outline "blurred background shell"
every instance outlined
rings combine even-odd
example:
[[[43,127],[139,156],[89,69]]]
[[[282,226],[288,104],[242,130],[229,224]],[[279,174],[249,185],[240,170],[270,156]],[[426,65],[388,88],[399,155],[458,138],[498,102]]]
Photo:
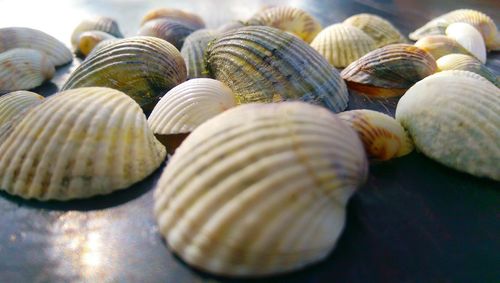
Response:
[[[113,19],[108,17],[101,16],[97,16],[92,18],[86,19],[79,23],[75,28],[71,36],[71,43],[74,49],[76,50],[79,44],[79,40],[81,33],[89,31],[97,31],[104,32],[113,36],[117,38],[123,38],[123,34],[121,32],[117,22]]]
[[[188,75],[188,79],[197,78],[202,78],[209,77],[209,73],[206,67],[205,57],[205,53],[208,46],[209,42],[214,41],[219,34],[218,31],[207,29],[202,29],[194,32],[188,36],[186,38],[183,45],[181,50],[181,54],[186,64]]]
[[[186,37],[196,30],[189,26],[177,21],[171,19],[163,18],[156,19],[151,20],[142,25],[138,32],[138,35],[143,36],[151,36],[155,37],[160,38],[167,41],[173,45],[179,50],[181,49],[184,43]]]
[[[89,31],[83,32],[79,35],[78,44],[76,48],[76,52],[84,57],[85,57],[91,53],[91,52],[95,47],[97,45],[101,42],[107,40],[115,39],[117,38],[112,35],[101,31],[92,30],[94,31]]]
[[[160,230],[171,249],[189,264],[211,273],[234,276],[262,276],[296,270],[324,259],[334,247],[343,229],[345,221],[345,209],[348,199],[365,180],[367,175],[367,160],[360,140],[352,129],[326,109],[300,102],[285,102],[276,104],[254,104],[238,106],[219,115],[198,127],[182,144],[171,159],[155,188],[155,213]]]
[[[354,15],[346,19],[343,23],[351,25],[357,27],[363,31],[374,40],[377,48],[385,46],[390,44],[403,43],[407,43],[406,38],[400,33],[398,29],[393,26],[390,22],[374,14],[363,13]]]
[[[452,70],[460,70],[473,72],[480,75],[494,84],[498,87],[500,87],[500,78],[496,75],[477,59],[471,56],[462,54],[450,54],[440,58],[436,61],[437,65],[439,71]]]
[[[482,37],[480,33],[471,25],[464,23],[454,23],[449,25],[445,31],[447,36],[453,39],[462,46],[469,51],[469,53],[474,55],[477,59],[483,63],[486,63],[486,48]]]
[[[0,128],[11,119],[16,116],[28,109],[39,104],[43,101],[43,97],[33,92],[25,91],[16,91],[0,96]]]
[[[141,22],[141,26],[150,21],[156,19],[168,19],[176,21],[182,23],[195,30],[205,28],[205,24],[202,18],[196,14],[181,10],[172,8],[158,8],[150,11],[144,16]]]
[[[418,40],[414,45],[419,48],[429,53],[433,56],[436,61],[441,57],[450,54],[457,53],[470,55],[470,52],[461,45],[454,39],[444,35],[432,35],[430,36],[426,36]]]

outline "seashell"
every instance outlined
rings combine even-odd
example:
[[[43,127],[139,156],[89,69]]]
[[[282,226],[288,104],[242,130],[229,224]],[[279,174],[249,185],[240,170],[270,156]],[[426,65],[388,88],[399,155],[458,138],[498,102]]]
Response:
[[[81,88],[60,93],[49,98],[43,103],[29,111],[0,146],[0,172],[0,188],[11,194],[27,199],[52,200],[67,200],[111,193],[116,190],[125,188],[143,179],[159,167],[166,155],[164,147],[157,141],[147,125],[147,121],[139,106],[131,99],[119,91],[107,88]]]
[[[212,30],[206,29],[202,29],[196,31],[191,34],[185,39],[184,44],[181,50],[181,54],[186,64],[188,74],[188,78],[200,78],[209,76],[206,66],[204,58],[208,43],[216,39],[218,32]]]
[[[493,20],[485,14],[471,9],[457,9],[432,20],[409,35],[410,39],[416,40],[429,35],[444,35],[447,27],[451,24],[460,22],[467,23],[475,27],[481,34],[488,50],[500,50],[500,35]]]
[[[247,23],[247,25],[260,25],[272,27],[292,33],[308,43],[310,43],[321,30],[322,28],[318,21],[308,13],[298,8],[286,6],[277,6],[269,8],[260,11],[251,18]]]
[[[120,39],[115,38],[113,39],[107,39],[99,42],[93,47],[91,51],[86,57],[89,57],[93,55],[91,54],[97,53],[97,51],[104,47],[105,47],[112,44],[113,43],[119,40]]]
[[[476,73],[470,72],[472,71],[458,70],[447,70],[443,71],[440,71],[432,75],[435,77],[444,76],[448,77],[450,75],[458,79],[461,77],[467,77],[482,81],[486,83],[491,83],[491,82],[482,76]]]
[[[194,29],[180,22],[175,21],[170,19],[163,19],[159,19],[151,20],[146,23],[142,26],[138,32],[138,35],[143,36],[151,36],[155,37],[160,38],[167,41],[173,45],[179,50],[182,48],[185,38],[194,31]]]
[[[486,63],[486,48],[483,40],[480,33],[472,26],[468,24],[464,23],[453,23],[448,26],[446,30],[446,35],[454,40],[466,49],[479,60],[483,63]]]
[[[450,70],[460,70],[469,71],[480,75],[486,79],[490,81],[498,87],[500,87],[500,82],[499,78],[477,59],[471,56],[462,54],[450,54],[440,58],[436,61],[437,65],[439,71]]]
[[[172,45],[164,40],[153,37],[138,36],[117,40],[91,54],[82,63],[69,77],[63,86],[62,90],[84,87],[99,86],[114,88],[123,92],[131,97],[146,111],[151,110],[165,92],[186,80],[186,68],[182,57],[177,49]]]
[[[73,56],[71,52],[63,43],[51,36],[41,31],[35,29],[19,27],[9,27],[5,28],[0,28],[0,53],[11,49],[18,48],[36,49],[46,54],[50,62],[55,66],[63,65],[72,61],[73,60]]]
[[[356,27],[345,24],[334,24],[322,30],[314,39],[311,44],[311,46],[327,59],[329,63],[338,68],[343,68],[372,50],[376,49],[375,41],[361,30]]]
[[[324,259],[334,247],[344,226],[346,202],[367,177],[367,161],[360,140],[352,129],[324,108],[300,102],[286,102],[275,104],[250,104],[232,108],[201,125],[192,132],[174,154],[156,186],[154,208],[160,231],[171,249],[189,264],[211,273],[234,276],[263,276],[296,270]]]
[[[54,76],[55,68],[46,55],[38,50],[22,48],[16,48],[0,53],[0,93],[9,92],[19,90],[31,89],[40,85],[45,81],[50,79]]]
[[[449,71],[430,76],[417,83],[406,92],[404,96],[400,99],[396,109],[396,118],[409,132],[417,148],[427,156],[449,167],[477,176],[491,178],[500,182],[500,171],[498,166],[500,161],[500,89],[489,82],[462,75],[456,77],[456,72]]]
[[[395,157],[400,157],[409,154],[413,149],[413,144],[409,136],[401,125],[395,119],[390,116],[380,112],[364,109],[357,109],[337,114],[339,118],[347,122],[358,134],[363,144],[368,157],[379,160],[388,160]]]
[[[430,36],[427,36],[420,39],[413,45],[431,54],[434,58],[436,60],[443,56],[450,54],[457,53],[470,55],[469,51],[453,39],[444,35],[434,35]]]
[[[434,59],[430,54],[412,45],[404,44],[393,44],[374,50],[352,63],[340,73],[350,88],[361,91],[369,95],[382,96],[388,96],[401,95],[405,90],[418,81],[435,72],[437,67]]]
[[[123,36],[116,21],[108,17],[99,16],[83,20],[74,30],[71,36],[71,42],[74,49],[77,50],[79,43],[80,36],[83,32],[92,31],[100,31],[111,35],[117,38],[123,38]]]
[[[335,112],[339,112],[347,107],[348,95],[346,86],[336,70],[320,54],[307,44],[294,36],[274,28],[262,26],[252,26],[239,29],[232,33],[224,35],[209,45],[206,56],[208,69],[212,77],[228,85],[236,96],[238,103],[261,102],[278,102],[288,100],[299,100],[322,105]]]
[[[203,20],[200,16],[192,13],[180,10],[171,8],[158,8],[148,12],[143,18],[141,22],[141,26],[147,22],[151,20],[163,18],[164,19],[168,19],[172,20],[177,21],[186,25],[195,30],[205,28],[205,24]]]
[[[79,37],[78,44],[76,51],[84,56],[84,57],[88,55],[94,48],[98,44],[103,41],[113,39],[117,39],[114,36],[104,32],[100,31],[85,31],[87,32],[82,32]]]
[[[217,32],[222,34],[228,32],[233,31],[246,26],[242,21],[231,21],[217,28]]]
[[[346,19],[343,23],[351,25],[360,29],[364,32],[374,40],[377,48],[385,46],[390,44],[403,43],[407,43],[406,38],[400,33],[398,29],[393,26],[390,22],[376,15],[365,13],[354,15]]]

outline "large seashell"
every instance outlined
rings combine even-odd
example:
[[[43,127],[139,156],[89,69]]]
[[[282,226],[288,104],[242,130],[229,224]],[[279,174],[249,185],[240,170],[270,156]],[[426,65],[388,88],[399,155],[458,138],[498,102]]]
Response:
[[[205,52],[208,46],[209,42],[214,41],[219,32],[207,29],[202,29],[194,32],[187,37],[181,50],[181,54],[183,57],[186,64],[188,74],[188,78],[200,78],[209,76],[206,66],[204,56],[205,58]]]
[[[170,248],[188,263],[203,270],[218,274],[234,276],[261,276],[296,270],[324,259],[334,247],[344,226],[346,204],[349,198],[364,181],[367,174],[367,162],[362,145],[355,132],[332,113],[323,108],[300,102],[287,102],[276,104],[254,104],[239,106],[219,115],[198,127],[182,144],[170,160],[155,188],[155,213],[160,229]]]
[[[450,54],[440,58],[436,61],[439,71],[450,70],[461,70],[473,72],[478,74],[495,84],[498,87],[500,87],[500,82],[499,78],[477,59],[471,56],[462,54]]]
[[[269,8],[260,11],[251,18],[247,23],[249,25],[261,25],[268,26],[292,33],[308,43],[310,43],[321,30],[321,25],[317,20],[308,13],[298,8],[286,6],[277,6]]]
[[[452,76],[457,79],[460,79],[460,77],[467,77],[482,81],[486,83],[492,83],[484,77],[476,73],[470,72],[472,71],[458,70],[446,70],[444,71],[440,71],[432,75],[435,77],[443,76],[447,77]]]
[[[486,48],[482,37],[480,33],[472,26],[468,24],[464,23],[453,23],[448,26],[446,30],[446,35],[454,40],[466,49],[483,63],[487,62],[486,61]]]
[[[398,122],[393,118],[380,112],[364,109],[359,109],[338,113],[338,117],[347,122],[358,134],[363,144],[368,157],[379,160],[388,160],[395,157],[400,157],[409,154],[413,149],[413,144],[409,136]]]
[[[365,13],[354,15],[346,19],[343,23],[351,25],[356,27],[362,30],[374,40],[377,48],[385,46],[390,44],[403,43],[407,43],[406,38],[388,21],[376,15]]]
[[[0,147],[0,188],[10,193],[28,199],[33,198],[41,200],[66,200],[110,193],[116,190],[125,188],[143,179],[154,171],[161,163],[166,155],[164,147],[157,141],[148,126],[146,118],[137,104],[123,93],[109,88],[83,88],[62,92],[50,98],[27,113]]]
[[[17,115],[28,109],[41,103],[43,99],[43,97],[33,92],[25,91],[16,91],[0,96],[0,127]]]
[[[99,31],[104,32],[113,36],[117,38],[123,38],[123,36],[116,21],[108,17],[99,16],[83,20],[74,30],[71,36],[71,41],[72,45],[75,50],[78,48],[81,34],[88,31]]]
[[[311,46],[327,59],[332,65],[338,68],[343,68],[347,66],[351,63],[372,50],[376,49],[375,41],[361,30],[356,27],[345,24],[334,24],[322,30],[314,39],[311,44]]]
[[[456,76],[454,72],[449,71],[427,77],[410,88],[399,101],[396,111],[396,118],[409,132],[417,148],[427,156],[447,166],[476,176],[487,177],[500,181],[500,171],[498,166],[500,162],[500,89],[489,82],[466,76]]]
[[[226,34],[208,46],[206,58],[209,70],[213,78],[223,82],[231,88],[235,94],[239,103],[258,102],[278,102],[288,100],[301,100],[312,103],[323,105],[336,113],[346,108],[348,100],[348,94],[346,86],[336,70],[316,51],[306,43],[292,35],[274,28],[262,26],[254,26],[242,28],[230,34]]]
[[[457,53],[470,55],[469,51],[466,49],[455,40],[451,38],[444,35],[434,35],[430,36],[427,36],[420,39],[413,45],[431,54],[434,58],[436,60],[443,56],[450,54]]]
[[[78,40],[78,45],[75,52],[79,53],[85,57],[86,56],[101,42],[106,40],[117,39],[114,36],[104,32],[100,31],[87,31],[81,33]]]
[[[40,85],[45,81],[50,79],[54,76],[55,68],[46,55],[38,50],[22,48],[16,48],[0,53],[0,93],[9,92],[19,90],[31,89]]]
[[[341,72],[342,77],[346,80],[349,87],[353,89],[358,90],[370,95],[378,95],[382,96],[401,95],[405,90],[418,81],[435,72],[437,67],[434,59],[430,54],[412,45],[404,44],[392,44],[372,51],[351,64]]]
[[[188,12],[176,9],[170,8],[158,8],[148,12],[143,18],[141,22],[141,26],[147,22],[151,20],[163,18],[164,19],[168,19],[177,21],[186,25],[190,27],[195,30],[204,28],[205,24],[202,18],[195,14]]]
[[[138,35],[145,36],[151,36],[163,39],[169,42],[174,45],[179,51],[182,47],[186,37],[192,33],[194,29],[180,22],[174,20],[168,19],[163,19],[159,19],[151,20],[146,23],[142,26],[138,32]]]
[[[164,93],[180,83],[186,80],[186,68],[182,57],[177,49],[172,45],[164,40],[153,37],[142,37],[138,36],[114,41],[89,55],[82,63],[70,76],[62,88],[64,90],[83,87],[100,86],[114,88],[123,92],[130,96],[147,111],[151,110]]]
[[[35,29],[19,27],[9,27],[5,28],[0,28],[0,53],[10,49],[19,48],[35,49],[47,54],[49,61],[55,66],[63,65],[72,61],[73,60],[73,56],[71,52],[63,43],[51,36],[41,31]]]

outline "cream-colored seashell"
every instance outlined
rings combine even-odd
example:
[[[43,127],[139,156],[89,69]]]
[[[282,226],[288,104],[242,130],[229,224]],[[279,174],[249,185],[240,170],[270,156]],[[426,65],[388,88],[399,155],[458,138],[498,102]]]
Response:
[[[81,34],[88,31],[100,31],[111,35],[116,38],[123,38],[123,36],[116,21],[108,17],[99,16],[83,20],[74,30],[71,36],[71,41],[72,45],[75,50],[78,48]]]
[[[388,160],[396,157],[400,157],[408,154],[412,151],[414,147],[411,139],[402,126],[393,118],[383,113],[371,110],[363,109],[358,109],[339,113],[338,117],[347,122],[358,134],[363,144],[368,157],[379,160]]]
[[[205,27],[205,23],[201,17],[195,14],[181,10],[177,9],[169,8],[158,8],[150,11],[144,16],[141,22],[141,26],[149,21],[157,19],[162,19],[160,18],[174,20],[184,24],[194,29],[201,29]]]
[[[73,60],[73,56],[71,52],[63,43],[51,36],[41,31],[35,29],[20,27],[9,27],[5,28],[0,28],[0,53],[10,49],[21,48],[36,49],[46,54],[51,63],[55,66],[63,65],[72,61]]]
[[[353,130],[328,110],[301,102],[286,102],[273,104],[252,104],[239,106],[228,110],[198,127],[182,144],[170,160],[155,188],[155,213],[159,227],[170,248],[189,264],[212,273],[235,276],[261,276],[296,270],[324,259],[334,247],[344,227],[346,205],[349,198],[364,181],[367,174],[367,161],[361,142]]]
[[[482,37],[480,33],[471,25],[464,23],[453,23],[448,26],[446,30],[446,35],[454,40],[466,49],[480,61],[483,63],[486,63],[486,48]]]
[[[430,36],[427,36],[420,39],[414,44],[417,47],[430,53],[436,60],[446,55],[451,54],[457,53],[470,55],[470,52],[461,45],[455,40],[451,38],[444,35],[434,35]]]
[[[154,171],[165,158],[165,149],[155,138],[140,107],[130,98],[121,92],[107,88],[81,88],[62,92],[49,98],[45,102],[34,108],[18,123],[5,141],[0,146],[0,188],[11,194],[29,199],[33,198],[41,200],[67,200],[111,193],[116,190],[125,188],[143,179]]]
[[[396,118],[409,132],[417,148],[427,156],[449,167],[477,176],[491,178],[500,182],[500,90],[491,83],[486,81],[462,75],[458,76],[452,71],[446,71],[430,76],[417,83],[400,99],[396,109]]]
[[[16,91],[0,96],[0,128],[11,119],[16,116],[28,109],[41,103],[43,99],[43,97],[33,92],[25,91]]]
[[[0,93],[11,92],[11,91],[31,89],[40,85],[45,81],[50,79],[54,76],[55,68],[46,55],[38,50],[22,48],[16,48],[0,53]]]
[[[216,39],[219,32],[207,29],[202,29],[194,32],[187,37],[186,38],[181,50],[181,54],[185,61],[188,73],[188,78],[198,78],[209,77],[209,73],[206,67],[205,57],[205,53],[209,43],[210,42]]]
[[[432,75],[435,77],[443,76],[447,77],[452,76],[455,78],[459,79],[460,77],[464,77],[473,78],[477,80],[479,80],[486,83],[491,83],[491,82],[482,76],[476,73],[470,72],[472,71],[458,70],[447,70],[443,71],[440,71]]]
[[[343,23],[351,25],[356,27],[362,30],[374,40],[376,44],[376,47],[382,47],[386,45],[398,43],[407,43],[406,39],[390,22],[376,15],[365,13],[354,15],[346,19]]]
[[[85,31],[87,32],[82,32],[79,37],[76,52],[77,52],[84,56],[84,57],[90,54],[90,53],[95,47],[97,45],[101,42],[107,40],[115,39],[117,38],[112,35],[101,31]]]
[[[474,57],[468,55],[460,54],[450,54],[440,58],[436,61],[439,71],[452,70],[461,70],[468,71],[476,73],[481,76],[490,81],[498,87],[500,87],[500,79],[491,71],[487,67]]]
[[[180,22],[170,19],[162,18],[147,21],[140,29],[137,34],[141,36],[151,36],[155,37],[160,38],[167,41],[173,45],[179,50],[181,49],[184,43],[186,37],[195,31],[193,28]]]
[[[311,46],[327,59],[329,63],[338,68],[343,68],[372,50],[376,49],[376,45],[374,40],[360,29],[356,27],[346,24],[334,24],[322,30],[314,39],[311,43]]]

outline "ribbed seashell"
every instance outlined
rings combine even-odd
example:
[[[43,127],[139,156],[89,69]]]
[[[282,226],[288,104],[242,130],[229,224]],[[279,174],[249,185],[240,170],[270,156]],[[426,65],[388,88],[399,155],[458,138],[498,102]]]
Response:
[[[195,30],[205,28],[205,24],[202,18],[195,14],[177,9],[169,8],[159,8],[150,11],[144,16],[141,22],[141,26],[148,22],[148,21],[161,18],[174,20],[183,23],[188,26]]]
[[[465,77],[472,78],[482,81],[486,83],[492,83],[484,77],[476,73],[470,72],[472,71],[460,70],[446,70],[444,71],[440,71],[432,75],[434,77],[445,76],[447,77],[452,76],[457,79],[461,77]]]
[[[446,30],[446,35],[454,40],[466,49],[480,61],[483,63],[486,63],[486,48],[482,37],[480,33],[472,25],[465,23],[453,23],[448,26]]]
[[[161,39],[153,37],[137,36],[114,41],[94,52],[84,60],[80,66],[71,74],[63,86],[63,90],[83,87],[98,86],[114,88],[123,92],[130,96],[146,111],[151,110],[163,94],[175,86],[186,80],[186,67],[180,52],[171,44]]]
[[[110,45],[119,40],[120,39],[115,38],[113,39],[109,39],[98,42],[93,48],[89,54],[88,53],[86,58],[92,56],[92,54],[97,53],[97,51],[106,46]]]
[[[449,167],[477,176],[491,178],[500,182],[500,172],[499,168],[500,156],[500,89],[487,81],[465,76],[456,76],[451,70],[446,73],[442,72],[424,79],[409,89],[399,101],[396,110],[396,118],[409,132],[417,148],[427,156]]]
[[[400,157],[409,154],[414,148],[411,139],[402,126],[392,117],[383,113],[371,110],[363,109],[357,109],[337,114],[339,118],[347,122],[358,134],[362,142],[368,157],[378,160],[388,160],[396,157]]]
[[[320,23],[312,16],[308,13],[298,8],[286,6],[278,6],[266,9],[260,11],[251,18],[247,23],[249,25],[261,25],[273,27],[285,31],[289,32],[297,36],[309,44],[321,30],[322,28]]]
[[[341,72],[342,77],[346,80],[349,87],[363,92],[369,95],[389,96],[394,95],[401,95],[405,90],[418,81],[435,72],[437,67],[434,58],[428,53],[412,45],[404,44],[393,44],[374,50],[352,63]]]
[[[470,52],[457,42],[453,39],[444,35],[430,35],[432,36],[427,36],[420,39],[414,44],[417,47],[430,53],[434,58],[436,60],[443,56],[450,54],[457,53],[470,55]]]
[[[473,72],[478,74],[490,81],[498,87],[500,87],[500,81],[498,77],[483,64],[478,60],[472,56],[461,54],[450,54],[440,58],[436,61],[437,65],[439,71],[452,70],[461,70]]]
[[[0,96],[0,127],[15,116],[32,107],[41,103],[43,99],[43,97],[33,92],[25,91],[16,91]]]
[[[75,50],[79,47],[79,40],[81,33],[89,31],[99,31],[104,32],[113,36],[117,38],[123,38],[123,36],[116,21],[108,17],[99,16],[83,20],[74,30],[71,36],[71,41],[72,45]]]
[[[432,20],[409,35],[410,39],[417,40],[428,35],[436,35],[440,34],[444,36],[447,26],[453,23],[461,22],[470,24],[476,28],[481,34],[488,49],[489,50],[500,50],[500,35],[494,22],[489,16],[481,12],[469,9],[460,9],[452,11]]]
[[[146,118],[137,104],[125,94],[109,88],[81,88],[62,92],[49,98],[28,112],[6,139],[0,146],[0,188],[11,194],[29,199],[33,198],[41,200],[67,200],[111,193],[116,190],[125,188],[143,179],[154,171],[164,159],[166,154],[165,149],[155,138],[148,126]]]
[[[51,36],[41,31],[35,29],[20,27],[9,27],[5,28],[0,28],[0,53],[10,49],[19,48],[35,49],[47,54],[49,60],[53,65],[58,66],[71,62],[73,60],[73,56],[71,52],[63,43]]]
[[[323,108],[300,102],[287,102],[275,104],[254,104],[238,106],[219,115],[198,127],[182,144],[170,160],[155,188],[155,213],[160,231],[171,249],[189,264],[211,273],[235,276],[260,276],[286,272],[299,269],[324,259],[334,247],[344,227],[346,203],[355,190],[364,182],[367,172],[367,161],[361,142],[354,131],[332,113]]]
[[[361,30],[353,26],[345,24],[333,24],[320,32],[311,43],[311,46],[327,59],[329,63],[338,68],[343,68],[372,50],[376,49],[375,41]]]
[[[50,61],[46,54],[34,49],[16,48],[0,53],[0,93],[11,92],[11,91],[31,89],[40,85],[45,81],[51,79],[54,75],[55,71],[55,67]]]
[[[179,51],[182,47],[186,37],[196,30],[180,22],[174,20],[168,19],[159,19],[151,20],[147,22],[142,26],[138,32],[138,35],[143,36],[151,36],[155,37],[160,38],[169,42],[174,45]]]
[[[258,102],[279,102],[287,100],[299,100],[322,105],[335,112],[339,112],[347,107],[348,95],[346,86],[336,70],[316,51],[303,41],[292,35],[274,28],[262,26],[253,26],[239,29],[216,40],[207,49],[207,64],[212,77],[228,85],[234,92],[239,103]]]
[[[406,38],[388,21],[376,15],[365,13],[354,15],[346,19],[343,23],[351,25],[357,27],[363,31],[374,40],[377,48],[385,46],[390,44],[401,43],[407,43]]]
[[[205,52],[208,46],[209,42],[213,41],[219,33],[215,31],[207,29],[202,29],[194,32],[188,36],[185,40],[181,50],[181,54],[186,64],[188,74],[188,78],[198,78],[209,77],[208,71],[206,67],[205,60]]]
[[[85,57],[86,56],[93,50],[95,46],[99,44],[101,42],[107,40],[115,39],[117,38],[112,35],[101,31],[87,31],[81,33],[78,40],[78,45],[76,51],[78,53],[79,53]]]
[[[242,21],[232,21],[225,24],[224,24],[217,28],[217,32],[222,33],[220,34],[228,32],[233,31],[246,26]]]

